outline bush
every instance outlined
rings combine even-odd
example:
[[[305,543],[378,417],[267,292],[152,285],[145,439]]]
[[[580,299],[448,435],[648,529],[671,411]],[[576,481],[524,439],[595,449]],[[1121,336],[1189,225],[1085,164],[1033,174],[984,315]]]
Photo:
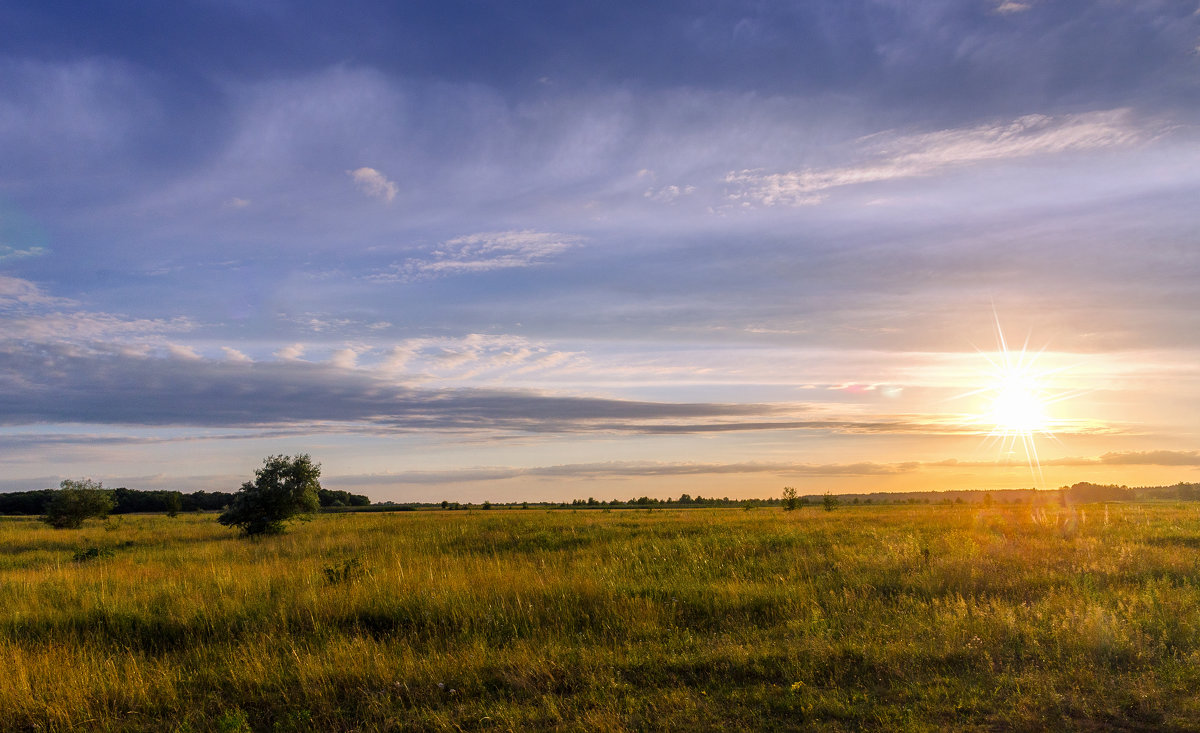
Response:
[[[217,519],[222,525],[239,527],[245,535],[278,534],[282,532],[287,521],[300,514],[315,512],[319,507],[319,485],[320,464],[314,464],[306,453],[293,458],[289,456],[271,456],[264,460],[264,466],[256,471],[254,482],[246,482],[234,496],[231,505]]]
[[[325,576],[328,583],[333,584],[338,584],[353,580],[362,575],[364,571],[364,566],[361,557],[355,556],[338,563],[326,566],[323,570]]]
[[[106,558],[112,557],[114,553],[112,549],[108,548],[89,547],[89,548],[75,552],[73,556],[73,561],[77,563],[82,563],[91,560]]]
[[[57,529],[79,529],[85,520],[92,517],[103,518],[111,512],[115,505],[111,492],[104,490],[101,483],[86,479],[77,481],[68,479],[61,482],[59,490],[55,491],[46,505],[42,521]]]

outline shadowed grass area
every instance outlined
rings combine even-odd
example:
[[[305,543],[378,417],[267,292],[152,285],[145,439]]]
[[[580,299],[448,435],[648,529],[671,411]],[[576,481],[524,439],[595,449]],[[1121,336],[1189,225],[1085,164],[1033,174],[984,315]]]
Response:
[[[1200,727],[1200,517],[1180,504],[1100,507],[958,506],[855,507],[824,511],[735,510],[419,512],[322,516],[281,536],[247,542],[209,517],[126,517],[120,524],[96,522],[78,531],[55,531],[31,519],[0,519],[0,705],[4,728],[54,730],[496,730],[546,728],[587,730],[824,729],[830,730],[1041,729],[1195,730]]]

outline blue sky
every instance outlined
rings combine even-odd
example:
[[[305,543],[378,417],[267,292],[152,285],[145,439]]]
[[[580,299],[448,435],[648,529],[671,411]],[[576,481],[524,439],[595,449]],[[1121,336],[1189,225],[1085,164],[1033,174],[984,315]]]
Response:
[[[1183,2],[851,2],[245,3],[0,3],[0,489],[40,488],[80,475],[137,488],[235,488],[267,454],[309,452],[325,466],[325,484],[385,499],[520,499],[696,494],[773,496],[785,484],[816,492],[1055,485],[1083,479],[1135,484],[1197,480],[1200,334],[1200,4]],[[1047,407],[1055,437],[1038,436],[1041,475],[988,439],[980,420],[998,319],[1013,348],[1028,342],[1046,395],[1070,396]]]

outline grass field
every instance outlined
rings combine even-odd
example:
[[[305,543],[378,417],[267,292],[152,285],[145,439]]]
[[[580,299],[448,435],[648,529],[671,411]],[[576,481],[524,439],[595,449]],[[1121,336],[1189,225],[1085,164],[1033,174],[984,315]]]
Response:
[[[0,519],[0,713],[4,730],[442,730],[971,729],[1200,730],[1200,513],[1186,505],[1128,504],[1077,508],[979,505],[732,510],[423,512],[323,515],[278,537],[245,541],[207,516],[136,516],[59,532],[30,519]]]

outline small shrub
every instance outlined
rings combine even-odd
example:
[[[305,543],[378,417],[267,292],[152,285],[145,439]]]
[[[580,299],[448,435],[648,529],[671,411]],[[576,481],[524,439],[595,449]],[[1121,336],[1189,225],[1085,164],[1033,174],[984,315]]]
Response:
[[[827,511],[833,511],[838,506],[839,502],[838,498],[833,494],[826,492],[823,496],[823,508]]]
[[[356,556],[343,561],[327,566],[323,570],[324,574],[328,583],[336,585],[353,580],[361,576],[365,570],[361,557]]]
[[[311,731],[316,729],[313,723],[311,712],[305,709],[288,711],[280,718],[275,721],[273,725],[273,730],[282,733],[289,731]]]
[[[93,560],[112,557],[114,553],[112,549],[106,548],[99,548],[94,546],[75,552],[72,560],[77,563],[81,563]]]
[[[237,708],[224,713],[215,720],[215,730],[221,733],[249,733],[252,729],[246,714],[241,710]]]

